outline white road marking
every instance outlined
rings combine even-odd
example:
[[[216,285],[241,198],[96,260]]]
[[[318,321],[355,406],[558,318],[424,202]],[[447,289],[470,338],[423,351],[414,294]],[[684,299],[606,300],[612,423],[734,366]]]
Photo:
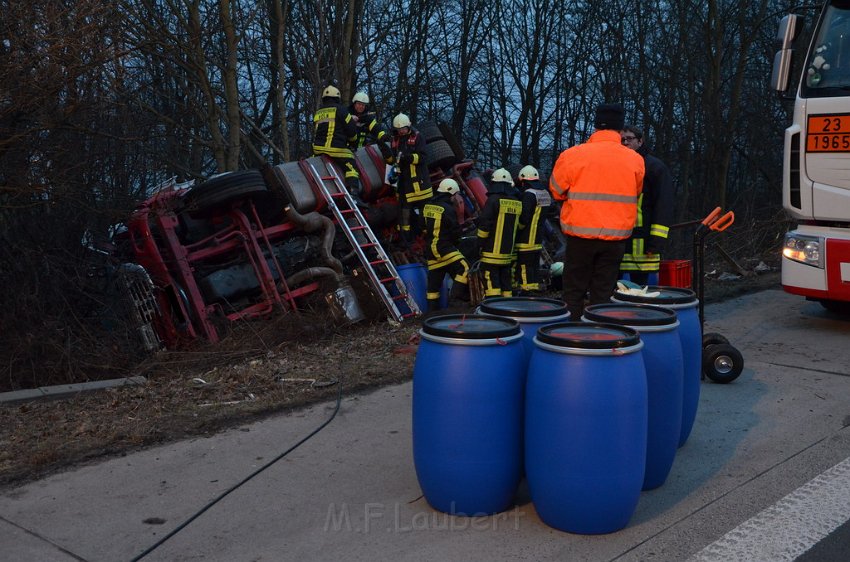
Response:
[[[688,562],[742,562],[749,561],[758,562],[793,561],[845,522],[850,518],[850,457],[822,473],[763,511],[746,521],[688,559]]]

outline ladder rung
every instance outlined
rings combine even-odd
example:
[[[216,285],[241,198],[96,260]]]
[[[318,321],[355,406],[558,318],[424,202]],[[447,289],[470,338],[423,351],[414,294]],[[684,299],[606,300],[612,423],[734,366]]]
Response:
[[[378,245],[377,243],[368,243],[364,244],[361,244],[360,247],[363,248],[367,248],[374,247]]]
[[[379,259],[370,262],[370,265],[376,265],[388,263],[388,260],[383,259]]]
[[[391,281],[394,281],[398,278],[394,277],[384,277],[386,278],[379,279],[379,282],[383,284],[387,283]]]
[[[346,194],[343,192],[338,192],[336,193],[331,193],[329,194],[333,197],[344,197]]]
[[[365,230],[366,228],[367,227],[360,225],[362,226],[354,226],[350,227],[350,230],[354,231],[357,230]]]

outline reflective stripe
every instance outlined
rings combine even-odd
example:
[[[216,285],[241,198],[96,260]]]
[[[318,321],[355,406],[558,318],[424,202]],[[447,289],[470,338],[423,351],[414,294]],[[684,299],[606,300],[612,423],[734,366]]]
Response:
[[[549,181],[550,190],[552,190],[559,195],[564,195],[562,194],[566,191],[564,189],[560,187],[560,186],[555,179],[554,176],[550,177],[550,183]]]
[[[650,227],[650,235],[657,236],[663,238],[667,238],[669,234],[669,227],[663,225],[657,224],[652,224]]]
[[[632,229],[612,229],[588,227],[582,227],[566,223],[561,223],[562,231],[566,234],[574,234],[580,237],[586,237],[599,238],[608,237],[619,240],[627,238],[631,235]]]
[[[601,193],[578,193],[574,191],[570,191],[569,199],[579,201],[602,201],[623,203],[632,204],[636,204],[638,197],[631,195],[624,195]]]
[[[444,267],[464,258],[464,257],[457,249],[437,259],[431,260],[430,258],[427,263],[429,269],[437,269]],[[435,250],[435,245],[432,245],[434,248]]]
[[[325,154],[329,156],[336,157],[343,157],[352,158],[353,154],[351,150],[347,148],[335,148],[327,146],[313,145],[313,151],[314,155]]]

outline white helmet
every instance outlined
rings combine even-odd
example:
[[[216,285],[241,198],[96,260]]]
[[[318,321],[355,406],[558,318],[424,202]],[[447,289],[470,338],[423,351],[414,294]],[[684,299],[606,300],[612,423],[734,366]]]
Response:
[[[406,127],[411,127],[411,120],[405,113],[400,113],[394,117],[392,124],[394,129],[400,129]]]
[[[363,92],[356,92],[352,99],[352,103],[356,102],[360,102],[367,105],[371,102],[367,94]]]
[[[451,195],[456,195],[459,191],[459,185],[454,179],[450,178],[444,178],[440,183],[437,189],[438,192],[447,193]]]
[[[539,174],[536,168],[530,165],[527,165],[520,169],[518,176],[518,180],[539,180]]]
[[[327,97],[332,98],[340,98],[341,96],[339,89],[329,84],[323,91],[322,96],[323,98]]]
[[[504,168],[499,168],[493,172],[491,182],[506,182],[510,184],[510,185],[514,185],[512,177],[509,171]]]

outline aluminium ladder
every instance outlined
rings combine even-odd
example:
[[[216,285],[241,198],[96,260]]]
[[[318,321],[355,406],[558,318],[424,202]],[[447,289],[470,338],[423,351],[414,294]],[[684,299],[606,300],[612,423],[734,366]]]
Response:
[[[322,160],[328,175],[320,174],[312,162],[304,161],[316,185],[321,192],[339,224],[355,251],[366,272],[372,286],[395,320],[399,322],[419,315],[421,311],[396,269],[363,216],[332,163]]]

